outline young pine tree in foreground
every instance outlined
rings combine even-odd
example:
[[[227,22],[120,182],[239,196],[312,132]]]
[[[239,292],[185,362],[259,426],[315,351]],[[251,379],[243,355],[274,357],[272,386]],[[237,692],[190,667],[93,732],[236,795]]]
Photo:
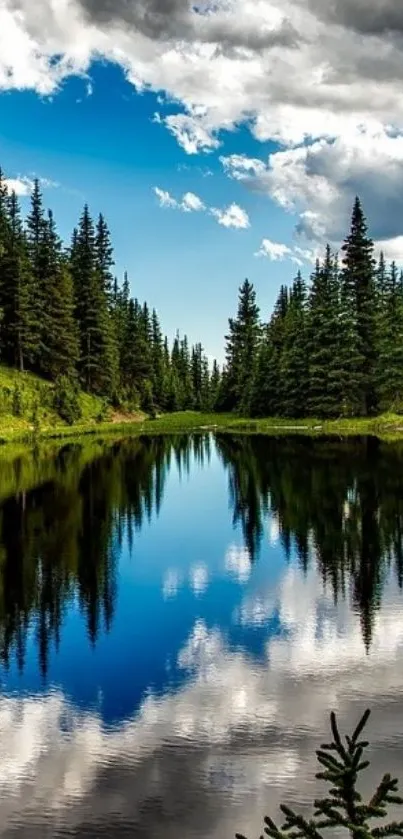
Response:
[[[382,839],[382,837],[403,836],[403,822],[392,822],[373,828],[371,821],[387,818],[387,804],[403,804],[403,799],[397,795],[398,781],[386,773],[368,803],[363,803],[361,794],[356,789],[358,773],[369,767],[369,760],[362,760],[364,749],[370,744],[359,739],[371,712],[366,710],[351,737],[346,736],[344,746],[338,730],[335,713],[331,713],[331,725],[333,740],[330,744],[323,744],[316,753],[319,763],[325,768],[317,773],[316,777],[329,783],[331,787],[327,797],[314,800],[315,813],[309,821],[285,805],[280,805],[286,821],[280,829],[270,817],[265,817],[264,833],[274,839],[323,839],[323,830],[342,828],[354,839]],[[237,833],[235,839],[245,839],[244,835]]]

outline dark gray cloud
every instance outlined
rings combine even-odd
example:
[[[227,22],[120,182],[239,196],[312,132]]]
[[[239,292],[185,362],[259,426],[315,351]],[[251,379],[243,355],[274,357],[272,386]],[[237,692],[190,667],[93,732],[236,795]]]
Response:
[[[308,0],[310,7],[318,17],[329,22],[338,24],[344,27],[366,35],[381,36],[390,33],[403,34],[403,3],[399,0],[376,0],[372,4],[366,0],[329,0],[325,2],[321,0]]]
[[[224,51],[230,51],[239,48],[245,48],[256,51],[276,46],[292,47],[297,45],[299,37],[289,21],[284,21],[277,29],[271,30],[251,25],[245,25],[245,21],[237,22],[232,15],[227,17],[220,14],[218,9],[213,10],[210,4],[199,4],[198,8],[192,6],[189,0],[78,0],[88,22],[104,25],[128,26],[148,37],[157,40],[181,40],[193,42],[199,40],[205,43],[215,44]]]

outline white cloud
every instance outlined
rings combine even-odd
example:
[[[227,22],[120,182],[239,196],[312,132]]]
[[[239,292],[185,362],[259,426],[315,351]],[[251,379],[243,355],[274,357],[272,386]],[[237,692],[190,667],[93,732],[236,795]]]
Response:
[[[153,189],[159,201],[160,207],[174,208],[178,208],[179,205],[177,201],[171,196],[169,192],[162,189],[158,187],[154,187]]]
[[[180,201],[176,200],[169,192],[158,187],[154,187],[153,190],[159,201],[160,206],[164,208],[180,209],[185,212],[198,211],[204,210],[205,207],[201,199],[195,194],[191,192],[185,193]]]
[[[191,192],[187,192],[183,197],[181,203],[181,208],[185,211],[200,211],[205,209],[204,204],[198,196]]]
[[[284,244],[274,242],[267,238],[264,238],[261,243],[259,250],[254,254],[257,256],[263,256],[267,257],[272,261],[282,260],[288,256],[292,254],[291,248]]]
[[[257,257],[263,257],[267,258],[271,261],[280,261],[288,259],[300,267],[306,262],[314,264],[316,257],[316,252],[310,249],[302,249],[296,246],[291,247],[283,243],[274,242],[268,238],[264,238],[261,243],[259,249],[253,254]]]
[[[0,11],[0,89],[31,89],[45,95],[56,92],[64,79],[76,73],[87,82],[90,63],[96,56],[118,63],[137,90],[154,90],[168,111],[158,115],[157,120],[172,133],[188,155],[217,149],[228,132],[245,123],[258,141],[276,141],[284,148],[270,157],[270,165],[256,159],[239,161],[233,170],[237,179],[246,174],[282,207],[299,216],[299,232],[307,237],[337,241],[345,232],[354,192],[361,194],[376,239],[388,242],[402,235],[403,201],[402,148],[403,138],[403,100],[401,96],[402,43],[398,0],[366,7],[354,0],[338,0],[330,5],[311,0],[229,0],[217,3],[206,2],[198,10],[182,0],[172,0],[168,6],[153,0],[146,8],[143,1],[110,3],[91,0],[35,0],[6,0]]]
[[[281,207],[297,216],[296,233],[307,241],[319,243],[329,241],[337,248],[347,232],[351,210],[355,195],[359,194],[369,217],[371,234],[385,251],[401,260],[402,252],[401,246],[403,201],[403,137],[375,124],[352,129],[343,136],[332,139],[321,139],[296,148],[277,151],[270,154],[266,162],[235,155],[220,158],[227,175],[246,184],[249,188],[266,194]],[[300,249],[300,256],[315,260],[317,253],[315,247]],[[262,243],[261,254],[273,258],[271,247],[266,255],[266,246]]]
[[[193,212],[206,211],[216,219],[220,225],[230,228],[244,229],[249,227],[250,223],[248,215],[245,210],[235,203],[224,209],[212,208],[208,208],[198,196],[192,192],[185,193],[180,200],[175,199],[169,192],[155,186],[153,189],[159,201],[160,206],[164,208],[178,209],[184,212]]]
[[[235,154],[228,156],[220,156],[219,160],[222,164],[224,169],[229,176],[237,180],[242,180],[246,177],[254,176],[265,173],[266,167],[264,161],[254,158],[250,158],[242,154]]]
[[[219,147],[220,143],[215,134],[213,129],[209,130],[208,127],[203,125],[202,118],[192,114],[179,114],[175,115],[169,115],[161,120],[187,154],[192,155],[201,152],[210,152]]]
[[[29,195],[32,191],[34,185],[32,180],[27,177],[20,177],[16,178],[6,178],[6,185],[9,192],[10,193],[14,191],[17,196],[25,196]]]
[[[34,181],[33,177],[23,176],[19,176],[15,178],[6,178],[5,182],[9,192],[15,191],[17,196],[23,197],[31,194],[34,186]],[[57,187],[60,185],[56,182],[45,178],[39,178],[40,186],[44,189]]]
[[[233,203],[224,209],[214,208],[210,208],[210,213],[216,218],[219,224],[228,228],[232,228],[245,229],[251,226],[247,212],[236,203]]]

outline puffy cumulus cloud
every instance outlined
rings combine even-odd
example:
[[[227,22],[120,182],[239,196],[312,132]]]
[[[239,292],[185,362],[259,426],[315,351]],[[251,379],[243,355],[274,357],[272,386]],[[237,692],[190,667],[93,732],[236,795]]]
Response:
[[[340,0],[338,15],[325,14],[319,0],[205,0],[196,7],[187,0],[122,0],[118,2],[89,0],[37,0],[34,7],[30,0],[4,0],[0,23],[0,83],[3,88],[28,87],[46,94],[56,89],[62,79],[73,73],[86,73],[93,57],[101,56],[121,64],[129,80],[139,88],[160,91],[183,105],[183,113],[162,118],[188,150],[216,145],[219,130],[232,128],[246,119],[257,138],[297,144],[308,137],[343,136],[347,128],[373,120],[403,128],[403,103],[400,94],[401,42],[393,36],[388,7],[377,4],[376,23],[365,37],[359,37],[349,18],[358,18],[355,0]],[[367,7],[361,18],[369,18]]]
[[[331,241],[337,248],[347,232],[351,210],[355,195],[359,194],[369,219],[371,234],[381,247],[385,241],[385,250],[400,260],[403,256],[401,243],[403,208],[403,137],[385,128],[373,124],[356,128],[345,135],[331,140],[323,138],[296,148],[282,150],[272,153],[265,162],[237,155],[221,158],[224,170],[230,177],[243,182],[251,189],[265,193],[283,208],[297,215],[296,234],[312,242]],[[269,256],[273,257],[274,251],[269,244]]]
[[[180,201],[173,198],[169,192],[158,187],[154,187],[153,191],[157,197],[161,207],[179,209],[185,212],[198,211],[204,210],[205,207],[201,199],[195,194],[191,192],[185,193]]]
[[[238,17],[233,14],[233,3],[229,2],[216,3],[211,0],[203,0],[195,6],[188,0],[121,0],[114,2],[110,0],[80,0],[80,5],[90,23],[121,25],[127,26],[151,39],[182,41],[191,43],[198,42],[213,44],[223,50],[242,48],[258,51],[275,46],[294,46],[298,39],[297,34],[288,20],[280,14],[278,10],[270,7],[266,8],[262,0],[243,4]]]
[[[219,224],[225,227],[230,228],[246,229],[251,226],[247,212],[236,203],[233,203],[224,209],[212,208],[211,207],[210,212],[217,220]]]
[[[199,211],[205,209],[204,204],[198,196],[191,192],[188,192],[184,194],[181,204],[182,208],[187,212],[192,211]]]
[[[164,124],[187,154],[197,154],[202,151],[205,152],[210,152],[219,147],[220,143],[215,133],[214,128],[209,129],[207,125],[203,125],[201,117],[196,112],[189,114],[183,114],[169,115],[163,119],[158,112],[154,121]]]
[[[175,199],[169,192],[158,187],[154,187],[154,192],[162,208],[178,209],[184,212],[207,211],[217,220],[220,225],[229,228],[233,228],[244,229],[249,227],[250,223],[248,215],[245,210],[235,203],[223,209],[212,207],[208,209],[199,196],[191,192],[185,193],[180,200]]]
[[[264,238],[258,250],[254,255],[258,257],[265,257],[272,261],[281,261],[288,258],[293,262],[299,266],[303,266],[303,261],[296,251],[301,251],[301,249],[294,250],[283,243],[274,242],[268,238]]]
[[[403,9],[399,0],[379,0],[372,6],[368,6],[366,0],[357,0],[353,3],[349,0],[336,0],[328,4],[323,4],[318,0],[310,0],[310,6],[318,16],[331,23],[335,23],[365,35],[403,34]]]
[[[44,95],[54,92],[65,78],[75,73],[87,77],[92,60],[99,57],[120,64],[127,78],[137,89],[157,91],[164,108],[155,118],[170,131],[188,154],[214,151],[221,144],[225,131],[233,131],[244,122],[258,140],[278,142],[283,148],[270,158],[270,166],[255,159],[243,173],[238,162],[237,175],[249,176],[286,209],[299,215],[298,231],[307,238],[337,240],[345,233],[354,192],[362,196],[375,239],[389,241],[401,235],[401,148],[403,128],[401,5],[397,0],[380,0],[369,8],[366,0],[336,0],[328,4],[317,0],[203,0],[197,6],[186,0],[63,0],[4,0],[0,12],[0,89],[33,89]]]
[[[26,196],[31,194],[34,185],[32,180],[27,177],[18,177],[16,178],[7,178],[5,182],[9,193],[15,192],[17,196]]]

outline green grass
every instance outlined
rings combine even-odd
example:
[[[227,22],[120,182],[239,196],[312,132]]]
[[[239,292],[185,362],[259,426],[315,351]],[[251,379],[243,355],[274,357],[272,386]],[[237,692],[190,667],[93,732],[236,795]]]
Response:
[[[11,439],[24,439],[32,435],[34,428],[33,424],[34,406],[38,405],[38,420],[41,433],[52,435],[52,431],[57,427],[62,427],[66,425],[52,407],[52,399],[54,387],[51,383],[28,372],[22,373],[0,364],[0,439],[4,441]],[[79,396],[82,414],[81,423],[86,426],[95,425],[103,407],[103,401],[97,397],[81,392]],[[21,416],[16,416],[13,407],[13,396],[17,386],[21,393]]]
[[[98,436],[112,435],[167,434],[185,433],[196,430],[215,429],[221,432],[254,433],[273,435],[298,434],[316,437],[330,435],[339,437],[371,434],[387,440],[403,439],[403,417],[392,413],[369,419],[342,419],[327,421],[312,418],[299,420],[271,418],[257,419],[242,418],[232,414],[207,414],[189,411],[163,415],[153,420],[140,413],[131,417],[113,416],[111,411],[107,421],[99,421],[103,408],[103,400],[85,393],[80,394],[82,417],[76,425],[68,426],[52,408],[52,384],[30,373],[21,373],[0,365],[0,443],[24,441],[31,441],[36,436],[43,438],[68,438],[91,434]],[[15,416],[12,409],[13,392],[17,384],[22,392],[22,416]],[[35,435],[33,423],[34,404],[38,404],[39,435]]]
[[[90,434],[101,436],[112,434],[120,436],[124,435],[157,434],[175,434],[206,430],[216,430],[222,433],[255,434],[264,434],[273,436],[297,434],[313,437],[329,436],[342,437],[360,435],[374,435],[385,440],[403,440],[403,417],[390,414],[371,419],[345,419],[326,421],[312,419],[302,420],[288,420],[272,418],[254,420],[237,417],[231,414],[206,414],[189,411],[163,415],[154,420],[146,418],[142,421],[119,423],[104,422],[87,424],[83,423],[69,427],[60,425],[43,431],[43,436],[60,438]]]

